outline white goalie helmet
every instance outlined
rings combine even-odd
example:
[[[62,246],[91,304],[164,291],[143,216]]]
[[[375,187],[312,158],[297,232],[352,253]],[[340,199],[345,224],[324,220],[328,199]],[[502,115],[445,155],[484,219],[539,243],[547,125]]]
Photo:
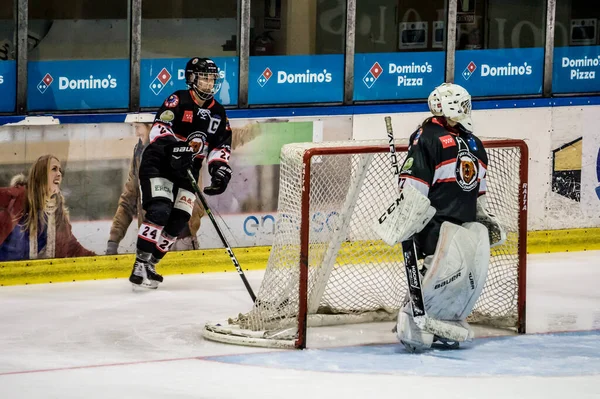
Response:
[[[428,103],[431,113],[436,116],[442,116],[451,121],[457,123],[470,132],[474,131],[471,116],[471,97],[467,90],[459,85],[451,83],[443,83],[432,91],[428,98]]]

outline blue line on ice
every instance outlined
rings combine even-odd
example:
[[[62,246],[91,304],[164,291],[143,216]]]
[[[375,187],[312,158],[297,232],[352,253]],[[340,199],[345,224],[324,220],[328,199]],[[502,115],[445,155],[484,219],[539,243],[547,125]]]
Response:
[[[292,350],[229,356],[216,356],[206,358],[215,361],[238,364],[312,371],[449,377],[522,376],[575,376],[600,374],[600,331],[526,335],[475,339],[471,343],[462,344],[459,350],[446,350],[436,349],[422,354],[408,354],[400,344],[373,345],[296,351]]]

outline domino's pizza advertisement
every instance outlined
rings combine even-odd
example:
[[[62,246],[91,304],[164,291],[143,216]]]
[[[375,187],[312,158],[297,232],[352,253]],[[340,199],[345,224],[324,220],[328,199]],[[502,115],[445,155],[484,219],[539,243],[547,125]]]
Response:
[[[365,53],[355,55],[354,88],[353,98],[357,101],[374,100],[407,99],[427,98],[432,88],[444,82],[445,56],[445,51],[431,52],[391,53]]]
[[[517,48],[515,49],[471,50],[462,50],[456,51],[455,62],[455,83],[465,87],[473,97],[488,96],[542,94],[544,55],[544,48]]]
[[[55,110],[117,109],[127,108],[129,104],[129,89],[130,85],[129,60],[118,59],[116,60],[49,61],[32,61],[28,63],[28,109],[32,111]]]
[[[141,65],[140,88],[140,105],[144,108],[158,108],[169,94],[177,90],[186,89],[185,74],[185,67],[190,58],[160,58],[158,59],[141,59]],[[218,67],[223,79],[221,87],[215,97],[222,105],[236,105],[238,101],[238,83],[239,79],[238,75],[239,63],[238,57],[213,57],[212,59]]]
[[[556,93],[595,92],[600,90],[600,46],[581,46],[577,47],[560,47],[554,49],[552,91]]]
[[[248,104],[279,104],[339,102],[343,101],[344,79],[344,54],[339,54],[325,55],[268,56],[251,56],[249,61]]]

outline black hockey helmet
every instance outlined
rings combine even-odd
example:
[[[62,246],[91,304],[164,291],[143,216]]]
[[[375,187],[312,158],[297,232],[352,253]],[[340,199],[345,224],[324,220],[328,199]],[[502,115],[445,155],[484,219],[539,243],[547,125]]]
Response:
[[[210,58],[204,58],[194,57],[187,62],[185,72],[186,83],[202,100],[209,100],[220,90],[222,83],[224,73],[220,72],[216,64]]]

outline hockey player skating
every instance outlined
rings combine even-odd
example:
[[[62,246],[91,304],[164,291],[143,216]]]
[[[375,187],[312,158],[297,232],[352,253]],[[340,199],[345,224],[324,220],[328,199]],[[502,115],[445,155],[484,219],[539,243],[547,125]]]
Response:
[[[502,244],[506,238],[505,233],[494,217],[486,211],[486,175],[488,159],[483,143],[474,135],[471,117],[471,96],[460,85],[444,83],[433,90],[428,99],[429,108],[433,116],[426,119],[410,137],[408,154],[400,172],[399,180],[401,195],[390,217],[380,218],[375,225],[376,232],[390,245],[414,239],[417,257],[423,259],[421,291],[426,316],[436,322],[429,325],[416,322],[410,302],[399,312],[396,330],[398,338],[409,351],[420,351],[431,347],[436,341],[451,347],[458,347],[458,341],[471,339],[474,334],[466,321],[482,291],[487,276],[491,246]]]
[[[202,163],[206,161],[212,184],[203,190],[206,195],[218,195],[225,191],[232,173],[229,163],[231,147],[231,131],[224,107],[213,97],[221,86],[222,79],[215,63],[211,59],[194,57],[186,64],[185,75],[188,90],[179,90],[169,96],[157,112],[150,134],[150,142],[143,153],[139,169],[139,175],[142,198],[142,206],[145,212],[144,220],[139,229],[136,250],[136,259],[129,279],[132,285],[155,289],[164,278],[156,272],[156,265],[172,247],[178,235],[186,225],[191,216],[196,196],[186,174],[189,168],[194,176],[198,176]]]

